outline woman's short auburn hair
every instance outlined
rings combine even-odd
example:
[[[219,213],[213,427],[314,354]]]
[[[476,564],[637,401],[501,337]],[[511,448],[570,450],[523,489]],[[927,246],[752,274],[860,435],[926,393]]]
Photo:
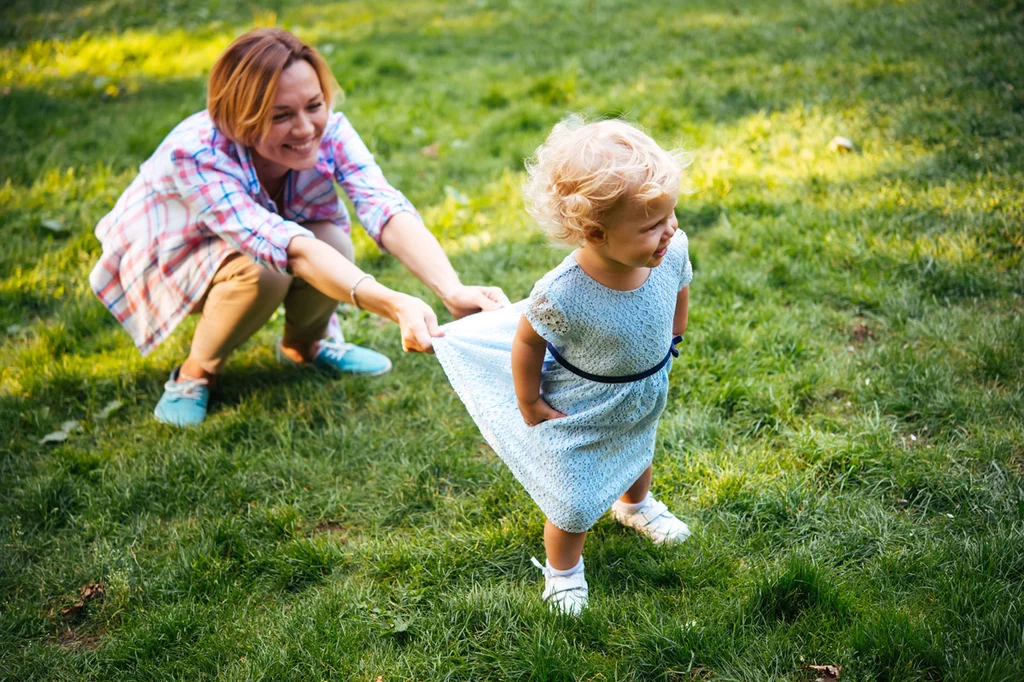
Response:
[[[305,60],[313,67],[318,76],[328,110],[332,109],[335,98],[341,91],[327,63],[317,51],[289,32],[279,28],[260,28],[248,32],[236,39],[217,59],[209,76],[207,109],[215,126],[231,140],[250,147],[262,140],[268,132],[272,122],[271,112],[281,72],[297,60]]]
[[[610,119],[587,124],[580,115],[570,115],[554,127],[545,142],[526,163],[527,178],[523,188],[527,212],[544,227],[553,239],[574,246],[581,245],[589,239],[600,239],[603,234],[603,222],[609,211],[621,201],[631,199],[647,204],[665,195],[678,196],[683,173],[690,162],[689,154],[680,149],[666,151],[638,127],[622,120]]]

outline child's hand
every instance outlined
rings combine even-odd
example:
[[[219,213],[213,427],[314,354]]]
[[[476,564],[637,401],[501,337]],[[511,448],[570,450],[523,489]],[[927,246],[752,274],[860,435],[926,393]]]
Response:
[[[534,401],[530,402],[519,400],[518,406],[526,424],[532,427],[549,420],[563,418],[568,416],[551,407],[542,397],[538,396]]]

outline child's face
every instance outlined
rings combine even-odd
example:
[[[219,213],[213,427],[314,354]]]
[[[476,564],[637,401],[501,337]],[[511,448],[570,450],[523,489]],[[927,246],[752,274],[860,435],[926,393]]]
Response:
[[[630,268],[653,267],[660,265],[667,251],[670,240],[678,228],[678,220],[674,214],[677,198],[671,195],[664,195],[647,203],[631,200],[621,202],[612,208],[604,218],[604,239],[602,243],[592,243],[591,246],[601,252],[604,257],[614,262]]]

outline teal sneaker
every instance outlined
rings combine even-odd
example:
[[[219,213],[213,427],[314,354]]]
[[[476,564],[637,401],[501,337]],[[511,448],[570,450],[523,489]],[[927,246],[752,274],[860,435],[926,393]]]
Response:
[[[209,381],[205,379],[190,379],[178,382],[180,367],[174,369],[164,387],[164,392],[154,411],[155,418],[161,422],[184,427],[197,425],[204,421],[206,415],[209,398]]]
[[[339,373],[358,374],[368,376],[377,376],[385,374],[392,369],[392,363],[387,357],[375,351],[349,343],[330,339],[324,339],[318,343],[318,347],[311,364],[318,369],[331,373]],[[280,352],[280,340],[277,345],[277,355],[279,360],[286,364],[300,364]]]

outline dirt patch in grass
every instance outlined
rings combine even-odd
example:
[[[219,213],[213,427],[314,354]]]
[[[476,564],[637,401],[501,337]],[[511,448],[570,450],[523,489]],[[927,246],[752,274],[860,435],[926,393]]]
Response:
[[[51,602],[47,610],[47,618],[54,621],[60,621],[66,624],[74,623],[84,618],[88,603],[98,600],[102,603],[105,598],[105,582],[101,581],[97,583],[90,583],[82,586],[79,591],[79,599],[65,596],[56,599]]]
[[[102,633],[93,635],[79,635],[69,628],[67,628],[58,634],[58,643],[59,647],[94,650],[100,646]]]
[[[849,329],[849,333],[852,340],[858,343],[862,343],[868,340],[875,340],[876,336],[873,330],[864,323],[862,322]]]
[[[321,521],[312,530],[310,534],[312,535],[329,534],[337,535],[338,534],[347,534],[347,529],[340,523],[332,521]]]

